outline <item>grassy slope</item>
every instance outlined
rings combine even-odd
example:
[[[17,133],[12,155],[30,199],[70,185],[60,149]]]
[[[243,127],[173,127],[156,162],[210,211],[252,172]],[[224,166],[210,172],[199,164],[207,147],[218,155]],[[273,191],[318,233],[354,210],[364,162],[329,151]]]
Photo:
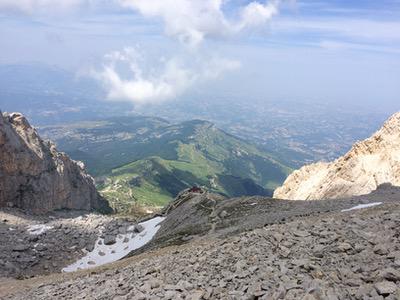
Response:
[[[115,207],[124,210],[136,201],[148,205],[163,205],[175,196],[182,189],[195,185],[205,186],[211,190],[229,196],[260,194],[268,195],[272,189],[283,181],[290,169],[278,163],[273,158],[251,146],[217,129],[210,124],[188,122],[182,126],[181,134],[179,140],[168,144],[175,149],[177,158],[172,160],[154,156],[133,162],[113,170],[108,183],[101,186],[101,192],[108,198],[113,200]]]
[[[101,121],[95,121],[44,127],[40,132],[46,137],[56,141],[59,149],[66,152],[74,159],[83,161],[91,174],[97,177],[100,191],[119,209],[126,210],[136,201],[148,205],[163,205],[183,189],[195,185],[202,185],[213,191],[230,196],[253,195],[270,195],[275,187],[284,181],[290,169],[279,163],[276,158],[239,139],[220,130],[209,122],[194,120],[172,125],[164,120],[151,117],[136,116],[113,118]]]

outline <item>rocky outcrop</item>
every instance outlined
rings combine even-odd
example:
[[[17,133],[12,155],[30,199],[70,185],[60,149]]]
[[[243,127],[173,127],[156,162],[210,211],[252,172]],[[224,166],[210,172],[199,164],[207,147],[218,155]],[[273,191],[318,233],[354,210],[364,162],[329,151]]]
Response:
[[[372,203],[397,203],[400,195],[400,188],[389,185],[381,185],[373,192],[367,195],[341,199],[331,199],[311,201],[299,201],[272,199],[260,196],[232,198],[228,198],[201,190],[188,189],[180,193],[177,198],[164,208],[158,215],[165,218],[156,234],[150,242],[143,247],[131,252],[130,256],[171,245],[180,245],[199,237],[211,238],[212,237],[223,238],[256,228],[289,221],[308,216],[337,211],[344,211],[356,207],[368,207]]]
[[[396,186],[400,186],[400,113],[396,113],[384,124],[382,128],[371,137],[363,141],[356,143],[348,153],[331,163],[318,163],[305,166],[291,174],[284,183],[282,187],[278,188],[274,193],[274,198],[298,200],[309,200],[346,197],[350,196],[366,194],[376,189],[380,184],[389,183]]]
[[[82,163],[71,160],[66,154],[58,152],[53,143],[43,141],[24,116],[18,113],[9,114],[0,112],[0,207],[16,207],[29,210],[35,213],[43,213],[58,209],[77,209],[88,210],[97,209],[107,212],[111,210],[107,202],[97,192],[92,177],[87,174]]]
[[[400,206],[398,201],[367,209],[348,212],[334,212],[301,217],[291,221],[285,221],[223,237],[214,238],[194,239],[183,245],[169,247],[153,251],[100,268],[84,272],[59,276],[54,275],[23,281],[6,282],[0,285],[0,298],[5,299],[196,299],[307,299],[311,300],[324,299],[336,300],[341,299],[400,299],[400,257],[398,221],[400,217]],[[297,201],[295,205],[314,205],[320,201],[301,202]],[[187,201],[176,208],[182,208]],[[341,201],[331,200],[332,204]],[[283,201],[275,200],[278,204]]]
[[[43,215],[33,215],[17,209],[1,209],[0,214],[0,273],[0,300],[1,298],[1,279],[7,277],[22,278],[68,271],[97,267],[105,262],[114,261],[129,253],[128,249],[149,234],[148,222],[157,218],[139,220],[131,217],[108,216],[71,210],[56,211]],[[273,199],[261,197],[247,197],[228,199],[216,194],[211,194],[196,188],[189,189],[183,192],[160,213],[163,220],[152,239],[142,247],[130,252],[129,256],[136,256],[141,253],[149,253],[168,246],[183,245],[199,240],[222,239],[267,226],[303,219],[314,218],[322,214],[342,213],[347,216],[362,207],[367,210],[386,205],[398,204],[400,188],[385,185],[367,196],[336,200],[306,201],[294,201]]]

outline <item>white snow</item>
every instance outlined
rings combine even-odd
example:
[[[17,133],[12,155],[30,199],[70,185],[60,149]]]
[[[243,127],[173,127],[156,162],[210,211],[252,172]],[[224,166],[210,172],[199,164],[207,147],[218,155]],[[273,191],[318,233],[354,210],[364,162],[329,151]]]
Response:
[[[159,223],[166,219],[163,217],[156,217],[147,221],[140,223],[144,230],[132,237],[132,233],[123,234],[119,234],[116,239],[116,243],[112,245],[104,245],[104,239],[100,238],[96,241],[95,247],[93,251],[89,252],[85,256],[74,263],[66,267],[61,271],[66,272],[73,272],[82,269],[86,269],[95,267],[116,261],[122,258],[131,252],[145,245],[152,239],[159,229],[160,227]],[[125,243],[123,242],[125,238],[129,238],[129,241]],[[100,240],[102,244],[98,244]],[[100,255],[101,253],[105,255]]]
[[[375,206],[380,205],[383,203],[381,202],[372,202],[374,203],[362,204],[352,207],[351,208],[342,210],[341,212],[345,212],[355,210],[366,208],[372,207]]]
[[[48,230],[53,229],[53,226],[51,226],[43,224],[38,224],[36,225],[29,225],[27,231],[32,235],[40,235],[47,231]]]

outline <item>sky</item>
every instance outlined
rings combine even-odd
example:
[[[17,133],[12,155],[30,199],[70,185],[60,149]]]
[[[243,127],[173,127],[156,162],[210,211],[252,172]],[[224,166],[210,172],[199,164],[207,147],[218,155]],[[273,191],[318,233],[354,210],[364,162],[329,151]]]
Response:
[[[252,1],[240,0],[0,0],[0,64],[28,63],[33,62],[54,65],[67,69],[81,76],[89,76],[103,85],[108,101],[123,101],[138,105],[163,102],[178,98],[184,98],[191,94],[202,90],[220,95],[235,93],[244,97],[269,100],[284,99],[309,100],[364,104],[400,108],[400,0],[332,0],[328,1],[310,0],[295,1],[291,0]]]

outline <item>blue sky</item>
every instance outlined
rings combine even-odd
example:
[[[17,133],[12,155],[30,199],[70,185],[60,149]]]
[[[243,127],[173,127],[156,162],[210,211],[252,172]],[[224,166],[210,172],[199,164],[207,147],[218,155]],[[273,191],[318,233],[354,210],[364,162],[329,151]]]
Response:
[[[104,85],[110,101],[129,101],[135,104],[163,101],[179,97],[183,97],[200,88],[207,88],[221,94],[227,91],[254,97],[264,97],[265,101],[282,98],[292,98],[376,104],[397,107],[400,93],[400,0],[358,1],[341,0],[327,1],[285,1],[259,2],[259,6],[250,7],[255,2],[239,0],[224,1],[220,6],[217,0],[181,0],[170,3],[182,3],[172,8],[160,0],[118,0],[22,1],[20,5],[10,0],[0,0],[0,64],[35,62],[55,65],[94,77]],[[242,12],[251,7],[247,15]]]

